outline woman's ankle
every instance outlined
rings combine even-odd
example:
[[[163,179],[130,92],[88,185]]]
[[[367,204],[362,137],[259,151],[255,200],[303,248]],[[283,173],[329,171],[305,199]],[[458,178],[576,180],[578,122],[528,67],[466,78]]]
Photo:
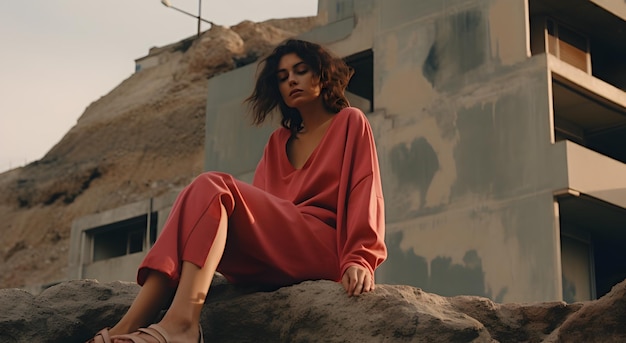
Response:
[[[110,329],[109,328],[109,332],[111,336],[115,335],[119,335],[128,334],[136,331],[142,326],[138,325],[133,325],[129,323],[121,321],[114,326]]]
[[[188,318],[179,316],[166,316],[159,322],[159,325],[166,327],[173,331],[178,332],[184,332],[193,331],[197,330],[199,323],[198,321],[194,321],[192,318]]]

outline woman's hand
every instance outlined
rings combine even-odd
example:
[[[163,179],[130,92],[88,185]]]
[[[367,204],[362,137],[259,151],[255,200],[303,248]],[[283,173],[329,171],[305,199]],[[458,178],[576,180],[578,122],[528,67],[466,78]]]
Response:
[[[361,294],[369,291],[374,290],[375,286],[373,278],[368,269],[363,267],[354,265],[349,267],[344,273],[341,283],[348,294],[348,296],[357,296]]]

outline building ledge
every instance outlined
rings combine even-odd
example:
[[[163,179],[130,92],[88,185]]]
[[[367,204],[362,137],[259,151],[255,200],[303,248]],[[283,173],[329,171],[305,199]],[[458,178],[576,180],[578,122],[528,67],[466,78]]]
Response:
[[[547,58],[548,68],[552,76],[555,80],[569,84],[577,88],[577,90],[592,98],[595,98],[604,102],[612,103],[613,106],[626,110],[626,92],[594,76],[571,65],[550,54],[546,54]]]
[[[97,279],[101,282],[121,281],[136,282],[137,268],[143,260],[147,252],[133,253],[135,254],[126,255],[99,261],[83,266],[81,278],[90,279]]]
[[[589,0],[592,2],[601,7],[607,11],[620,18],[626,21],[626,1],[622,3],[618,1],[606,0]]]
[[[587,195],[622,208],[626,208],[626,164],[586,148],[570,141],[562,141],[555,144],[557,148],[565,153],[567,168],[567,181],[568,187],[573,193]]]

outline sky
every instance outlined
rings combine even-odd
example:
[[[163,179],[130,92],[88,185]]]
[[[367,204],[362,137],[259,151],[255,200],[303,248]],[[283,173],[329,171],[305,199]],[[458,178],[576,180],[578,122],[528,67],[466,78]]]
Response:
[[[88,105],[108,93],[134,72],[135,60],[146,55],[151,47],[167,45],[197,34],[197,19],[162,5],[159,0],[4,0],[0,5],[0,173],[25,165],[41,158],[73,127]],[[317,13],[317,0],[202,0],[202,17],[219,25],[230,26],[247,19],[258,22],[274,18],[313,16]],[[170,0],[171,5],[197,15],[199,0]],[[206,31],[211,25],[203,23],[201,29]]]

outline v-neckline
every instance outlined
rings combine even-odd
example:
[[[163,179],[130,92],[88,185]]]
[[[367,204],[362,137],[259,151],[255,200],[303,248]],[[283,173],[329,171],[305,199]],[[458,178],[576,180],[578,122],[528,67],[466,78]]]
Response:
[[[332,116],[329,120],[331,120],[329,124],[317,145],[312,151],[300,168],[296,168],[291,162],[289,158],[288,151],[288,145],[291,138],[291,134],[290,133],[287,139],[284,143],[284,154],[283,152],[284,159],[292,171],[300,171],[306,168],[311,162],[311,161],[316,154],[320,147],[325,141],[327,136],[333,125],[335,120],[341,111]]]

